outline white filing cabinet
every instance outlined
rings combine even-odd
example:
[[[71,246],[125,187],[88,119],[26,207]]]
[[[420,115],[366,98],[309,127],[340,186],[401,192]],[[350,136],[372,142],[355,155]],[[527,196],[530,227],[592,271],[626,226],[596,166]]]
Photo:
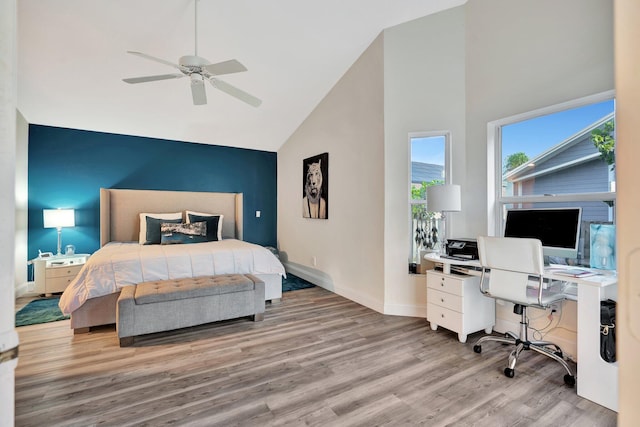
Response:
[[[427,273],[427,319],[430,323],[431,329],[435,331],[439,325],[457,333],[460,343],[466,343],[467,335],[484,329],[486,333],[490,333],[495,323],[495,300],[484,296],[480,291],[479,287],[480,277],[456,274],[447,274],[430,269]]]
[[[42,294],[49,294],[64,291],[69,283],[73,280],[89,257],[89,254],[77,254],[68,256],[64,255],[44,258],[33,259],[35,282],[34,292]]]

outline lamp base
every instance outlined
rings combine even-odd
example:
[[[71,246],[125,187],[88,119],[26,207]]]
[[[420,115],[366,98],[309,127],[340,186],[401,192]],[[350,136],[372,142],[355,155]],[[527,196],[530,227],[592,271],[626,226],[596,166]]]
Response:
[[[62,244],[61,238],[61,234],[62,228],[58,226],[57,231],[58,236],[57,241],[57,251],[56,255],[59,256],[61,256],[62,255],[61,250],[61,242]]]

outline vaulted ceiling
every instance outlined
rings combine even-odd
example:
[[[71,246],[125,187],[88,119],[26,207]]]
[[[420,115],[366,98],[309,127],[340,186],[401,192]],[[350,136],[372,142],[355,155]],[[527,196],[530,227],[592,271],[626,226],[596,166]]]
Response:
[[[276,151],[288,138],[381,31],[395,25],[462,4],[462,0],[198,0],[198,55],[214,63],[236,58],[249,69],[245,72],[223,75],[218,78],[259,98],[263,105],[254,108],[206,84],[207,105],[193,106],[189,78],[172,79],[129,85],[122,78],[179,72],[167,65],[125,53],[138,51],[176,63],[182,55],[194,55],[195,39],[194,0],[19,0],[18,5],[18,108],[29,123],[218,145]]]

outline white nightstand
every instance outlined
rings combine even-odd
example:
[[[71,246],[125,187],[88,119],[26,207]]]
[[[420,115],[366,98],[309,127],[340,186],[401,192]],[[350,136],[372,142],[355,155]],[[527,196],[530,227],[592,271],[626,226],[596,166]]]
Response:
[[[77,254],[71,255],[52,256],[45,258],[37,258],[33,260],[35,281],[34,292],[41,294],[49,294],[59,292],[63,292],[67,286],[75,277],[90,256],[89,254]]]
[[[430,323],[431,329],[435,330],[440,326],[458,333],[458,338],[461,343],[466,343],[467,335],[484,329],[487,334],[491,333],[495,320],[495,301],[484,296],[480,291],[479,286],[480,278],[474,276],[451,274],[429,270],[427,274],[427,319]]]

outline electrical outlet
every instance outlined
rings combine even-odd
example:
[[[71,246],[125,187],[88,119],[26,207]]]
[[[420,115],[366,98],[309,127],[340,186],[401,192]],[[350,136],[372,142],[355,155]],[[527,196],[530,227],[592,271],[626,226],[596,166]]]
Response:
[[[552,303],[550,306],[551,311],[553,312],[557,312],[559,311],[561,307],[561,303]]]

